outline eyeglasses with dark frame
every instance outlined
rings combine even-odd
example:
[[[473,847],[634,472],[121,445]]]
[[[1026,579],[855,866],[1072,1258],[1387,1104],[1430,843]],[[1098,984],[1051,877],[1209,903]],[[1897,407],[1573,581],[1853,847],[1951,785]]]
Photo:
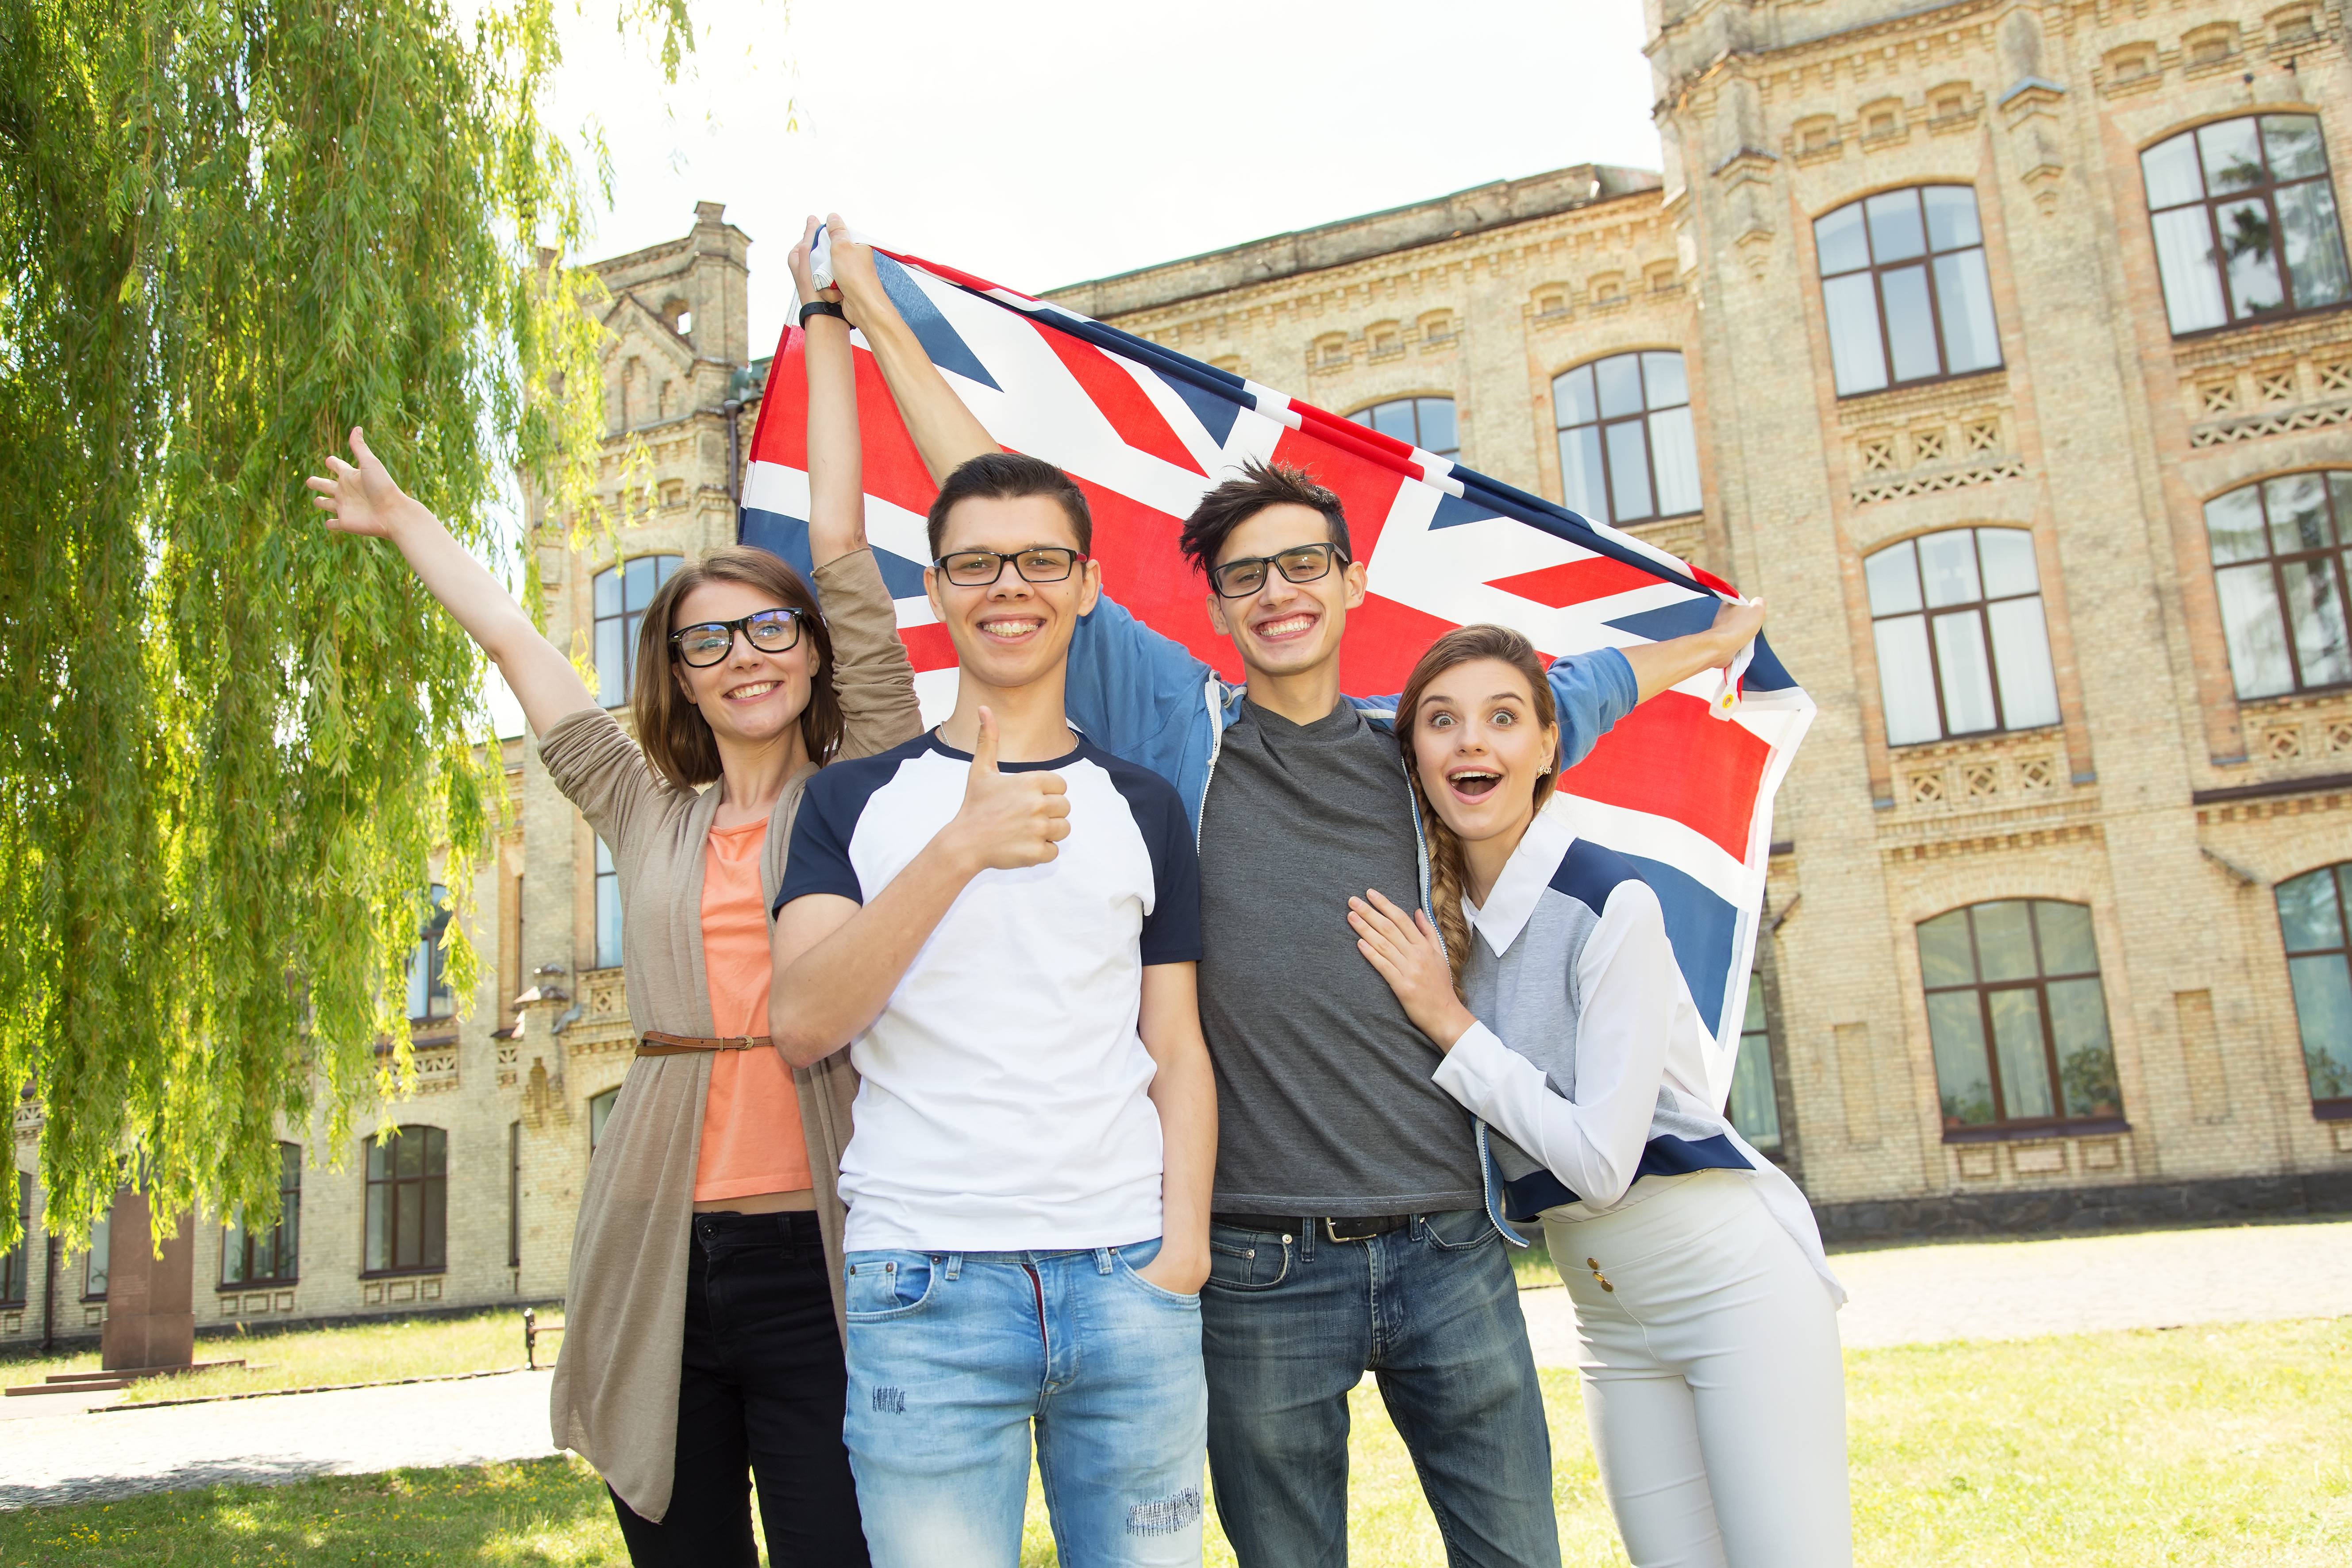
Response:
[[[1006,565],[1011,564],[1023,580],[1033,584],[1066,581],[1079,563],[1091,559],[1085,552],[1067,547],[1034,546],[1009,553],[977,549],[953,552],[940,557],[931,563],[954,585],[961,587],[988,587],[999,581]]]
[[[1304,584],[1327,576],[1335,564],[1345,566],[1349,561],[1334,541],[1299,546],[1270,556],[1244,558],[1223,563],[1208,574],[1213,585],[1221,597],[1232,599],[1246,598],[1261,591],[1267,579],[1267,568],[1272,565],[1288,583]]]
[[[769,608],[732,620],[698,623],[673,631],[667,639],[674,655],[691,668],[706,668],[723,661],[732,650],[738,631],[753,649],[772,655],[794,648],[801,637],[801,612],[787,608]]]

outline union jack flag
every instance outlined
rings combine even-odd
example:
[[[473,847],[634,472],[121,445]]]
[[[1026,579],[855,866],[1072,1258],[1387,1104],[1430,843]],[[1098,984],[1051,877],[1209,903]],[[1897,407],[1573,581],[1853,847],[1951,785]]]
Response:
[[[876,252],[876,264],[893,300],[946,379],[1001,445],[1055,462],[1077,481],[1090,502],[1106,592],[1234,681],[1244,678],[1234,647],[1207,622],[1204,584],[1177,551],[1180,524],[1204,491],[1253,457],[1302,468],[1343,499],[1356,556],[1368,563],[1369,597],[1349,617],[1340,658],[1343,689],[1366,695],[1396,691],[1433,638],[1465,623],[1513,626],[1549,656],[1640,644],[1706,629],[1730,585],[1643,541],[1278,392],[1064,309],[911,255]],[[1717,703],[1720,678],[1711,670],[1638,708],[1564,777],[1557,805],[1581,835],[1631,858],[1658,895],[1689,995],[1716,1037],[1711,1058],[1681,1066],[1724,1104],[1736,1059],[1769,858],[1772,798],[1814,710],[1812,703],[1759,638],[1736,702]],[[861,336],[855,336],[867,530],[897,607],[927,717],[938,721],[953,707],[955,653],[924,597],[925,514],[936,491]],[[773,361],[751,449],[738,536],[809,570],[803,334],[788,327]]]

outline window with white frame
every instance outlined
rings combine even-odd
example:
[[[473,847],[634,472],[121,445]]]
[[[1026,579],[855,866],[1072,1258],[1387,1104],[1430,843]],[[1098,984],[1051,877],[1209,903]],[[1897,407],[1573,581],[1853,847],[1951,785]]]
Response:
[[[1848,204],[1814,221],[1814,232],[1837,393],[1842,396],[1998,367],[2001,361],[1974,189],[1949,184],[1891,190]]]
[[[2207,502],[2203,510],[2235,692],[2242,700],[2352,684],[2352,651],[2347,637],[2347,570],[2352,570],[2352,471],[2295,473],[2238,488]]]
[[[1905,541],[1873,553],[1864,563],[1887,738],[1893,746],[1929,742],[1949,736],[2055,724],[2060,715],[2032,535],[2024,529],[1986,527],[1948,530]]]
[[[608,708],[619,707],[629,701],[642,618],[656,590],[684,563],[682,555],[641,555],[597,574],[593,580],[593,646],[600,705]]]
[[[1622,525],[1696,512],[1703,504],[1684,358],[1677,351],[1644,351],[1612,355],[1572,369],[1553,379],[1553,396],[1565,505],[1595,521]]]
[[[2217,121],[2172,136],[2142,153],[2141,161],[2155,247],[2171,332],[2179,336],[2263,318],[2340,304],[2352,295],[2337,207],[2318,118],[2308,114],[2265,114]]]

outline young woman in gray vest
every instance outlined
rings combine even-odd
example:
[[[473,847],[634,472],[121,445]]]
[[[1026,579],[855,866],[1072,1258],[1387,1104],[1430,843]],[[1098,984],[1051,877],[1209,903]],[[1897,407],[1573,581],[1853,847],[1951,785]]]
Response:
[[[1397,734],[1421,797],[1438,923],[1372,892],[1349,903],[1360,948],[1442,1054],[1433,1079],[1485,1122],[1488,1182],[1500,1182],[1508,1218],[1539,1222],[1578,1315],[1585,1401],[1605,1491],[1635,1568],[1840,1568],[1852,1563],[1842,1363],[1834,1314],[1844,1295],[1827,1267],[1811,1212],[1791,1180],[1738,1137],[1704,1089],[1709,1035],[1680,979],[1656,895],[1625,858],[1576,837],[1562,814],[1543,812],[1557,781],[1558,734],[1544,665],[1520,634],[1476,625],[1442,637],[1421,660],[1399,702]]]
[[[566,1300],[567,1331],[551,1391],[553,1439],[589,1458],[608,1483],[633,1563],[758,1568],[749,1500],[756,1479],[772,1564],[830,1568],[868,1561],[842,1433],[845,1383],[840,1322],[842,1207],[834,1188],[856,1087],[845,1052],[796,1071],[768,1043],[769,919],[803,784],[828,761],[877,753],[912,738],[922,727],[892,600],[865,541],[850,328],[835,308],[806,314],[810,550],[825,614],[794,571],[768,552],[727,545],[680,567],[653,595],[635,656],[632,738],[508,594],[423,507],[404,494],[353,430],[355,465],[329,458],[332,477],[309,480],[335,530],[392,541],[430,591],[495,661],[523,708],[551,776],[611,851],[618,874],[628,1010],[642,1040],[592,1162],[578,1216]],[[806,270],[813,218],[792,263],[803,300],[818,300]]]

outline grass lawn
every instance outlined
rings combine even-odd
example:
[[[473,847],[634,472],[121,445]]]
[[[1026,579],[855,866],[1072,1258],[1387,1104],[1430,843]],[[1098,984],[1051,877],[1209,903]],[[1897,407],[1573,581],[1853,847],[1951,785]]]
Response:
[[[2315,1568],[2352,1558],[2352,1319],[1849,1352],[1857,1557],[1872,1568],[1947,1563],[1978,1568]],[[583,1465],[560,1458],[526,1464],[215,1489],[0,1514],[0,1568],[65,1563],[217,1568],[354,1563],[618,1564],[625,1562],[600,1487]],[[1378,1568],[1443,1563],[1443,1553],[1408,1461],[1371,1389],[1355,1394],[1351,1560]],[[1555,1490],[1566,1563],[1623,1563],[1598,1485],[1573,1373],[1544,1373],[1556,1442]],[[1042,1509],[1033,1492],[1026,1565],[1054,1562]],[[1208,1562],[1233,1562],[1213,1521]]]
[[[515,1368],[524,1364],[520,1310],[504,1308],[452,1317],[352,1323],[297,1331],[205,1336],[196,1341],[196,1361],[244,1359],[250,1366],[139,1380],[121,1394],[122,1403],[391,1380],[426,1375]],[[98,1352],[90,1347],[68,1357],[0,1360],[0,1379],[12,1385],[38,1383],[50,1373],[99,1370]],[[540,1345],[542,1365],[551,1362],[558,1339],[547,1339]],[[560,1311],[541,1315],[561,1321]]]

